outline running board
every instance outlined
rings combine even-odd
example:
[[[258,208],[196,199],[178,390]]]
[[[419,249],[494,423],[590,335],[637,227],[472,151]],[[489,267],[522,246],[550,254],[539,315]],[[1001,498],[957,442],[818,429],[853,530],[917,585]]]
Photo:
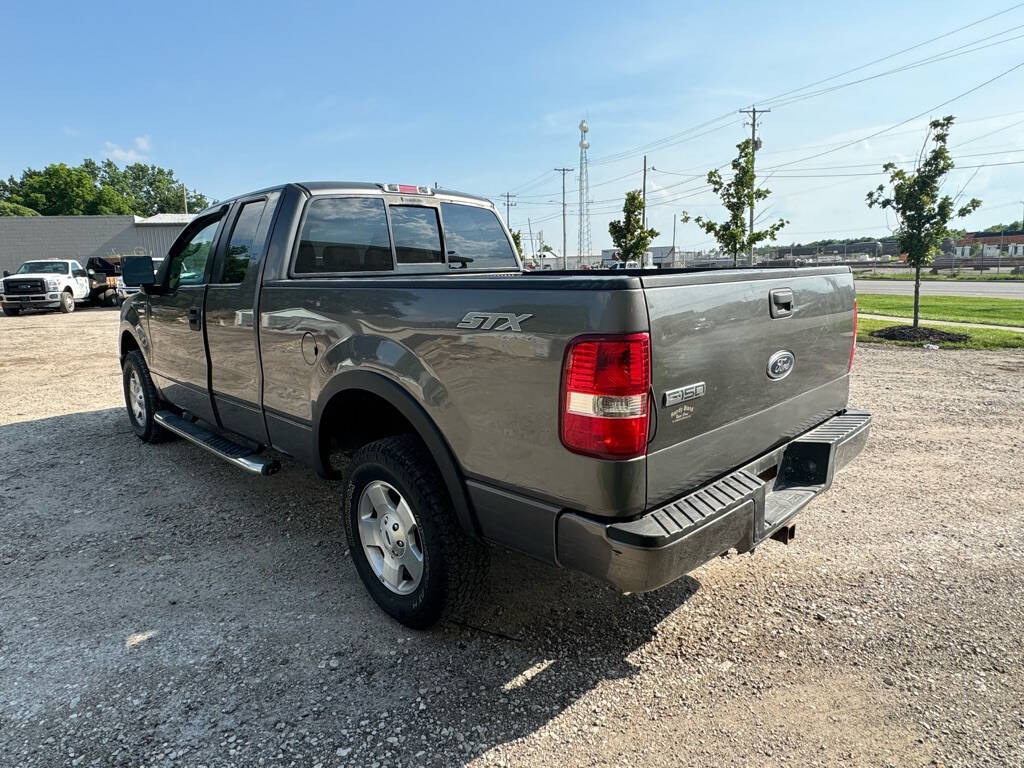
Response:
[[[214,433],[170,411],[163,410],[154,413],[154,421],[163,428],[202,447],[226,461],[251,473],[266,476],[276,473],[280,468],[279,462],[256,453],[250,449],[223,436]]]

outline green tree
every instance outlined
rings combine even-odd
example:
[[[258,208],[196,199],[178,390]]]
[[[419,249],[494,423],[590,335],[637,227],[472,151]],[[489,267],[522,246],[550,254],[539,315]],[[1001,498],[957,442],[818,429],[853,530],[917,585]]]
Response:
[[[888,188],[883,184],[868,192],[866,198],[868,206],[892,210],[896,217],[901,251],[907,254],[907,264],[915,268],[913,327],[919,326],[920,269],[932,261],[934,252],[940,248],[942,240],[950,234],[949,221],[966,216],[981,207],[981,201],[974,198],[957,208],[963,189],[955,198],[939,194],[944,178],[955,166],[947,148],[949,133],[955,118],[950,115],[930,122],[916,169],[910,172],[899,168],[896,163],[890,162],[883,165],[883,171],[889,175]]]
[[[645,228],[643,219],[644,209],[644,203],[640,190],[632,190],[626,193],[623,209],[623,220],[612,220],[608,226],[609,233],[617,252],[617,258],[624,262],[632,260],[641,260],[648,249],[651,241],[660,234],[653,228]]]
[[[518,255],[522,258],[523,252],[521,237],[521,230],[516,230],[511,233],[515,246]]]
[[[755,153],[753,143],[748,139],[737,144],[738,155],[731,163],[732,177],[726,182],[717,168],[707,174],[707,183],[719,197],[729,217],[720,224],[702,216],[692,217],[693,221],[705,232],[715,238],[721,251],[731,256],[735,268],[740,254],[749,253],[760,243],[773,240],[777,234],[789,221],[780,219],[763,230],[748,230],[747,216],[751,206],[771,195],[768,189],[757,186],[754,165]],[[687,211],[683,211],[680,218],[684,224],[692,218]]]
[[[35,210],[19,204],[0,200],[0,216],[39,216],[40,214]]]
[[[80,166],[54,164],[41,171],[28,168],[17,179],[12,176],[5,182],[0,180],[0,201],[28,207],[44,215],[127,214],[149,216],[159,213],[184,212],[183,184],[175,178],[172,170],[142,163],[134,163],[122,169],[109,159],[99,163],[87,157]],[[208,206],[210,201],[201,193],[187,191],[189,212],[196,212]]]
[[[41,171],[27,168],[18,181],[12,177],[0,187],[0,200],[29,208],[43,215],[129,214],[133,212],[127,200],[111,189],[102,194],[85,168],[60,163],[50,165]]]

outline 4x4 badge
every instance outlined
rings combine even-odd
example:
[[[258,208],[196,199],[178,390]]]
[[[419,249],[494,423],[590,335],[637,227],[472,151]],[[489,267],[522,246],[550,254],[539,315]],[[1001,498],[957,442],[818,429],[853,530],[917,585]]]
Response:
[[[521,315],[502,313],[468,312],[457,325],[458,328],[503,331],[521,332],[521,324],[535,315],[529,313]]]

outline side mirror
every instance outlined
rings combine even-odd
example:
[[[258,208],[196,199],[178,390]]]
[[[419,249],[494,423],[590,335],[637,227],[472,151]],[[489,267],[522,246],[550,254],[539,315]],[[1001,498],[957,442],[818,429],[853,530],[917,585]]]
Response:
[[[88,277],[88,272],[83,269],[73,269],[73,277]]]
[[[10,276],[10,272],[7,270],[3,270],[3,277],[7,277]]]
[[[122,280],[127,287],[145,287],[154,285],[155,281],[153,259],[148,256],[133,256],[125,257],[122,261]]]

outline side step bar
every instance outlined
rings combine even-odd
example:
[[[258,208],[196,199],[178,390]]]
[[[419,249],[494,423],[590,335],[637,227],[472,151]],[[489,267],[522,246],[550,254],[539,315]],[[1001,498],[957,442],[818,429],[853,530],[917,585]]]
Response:
[[[265,457],[223,436],[213,433],[197,424],[169,411],[164,410],[154,413],[154,421],[163,428],[202,447],[226,461],[251,473],[266,476],[276,473],[280,468],[280,463],[276,460]]]

